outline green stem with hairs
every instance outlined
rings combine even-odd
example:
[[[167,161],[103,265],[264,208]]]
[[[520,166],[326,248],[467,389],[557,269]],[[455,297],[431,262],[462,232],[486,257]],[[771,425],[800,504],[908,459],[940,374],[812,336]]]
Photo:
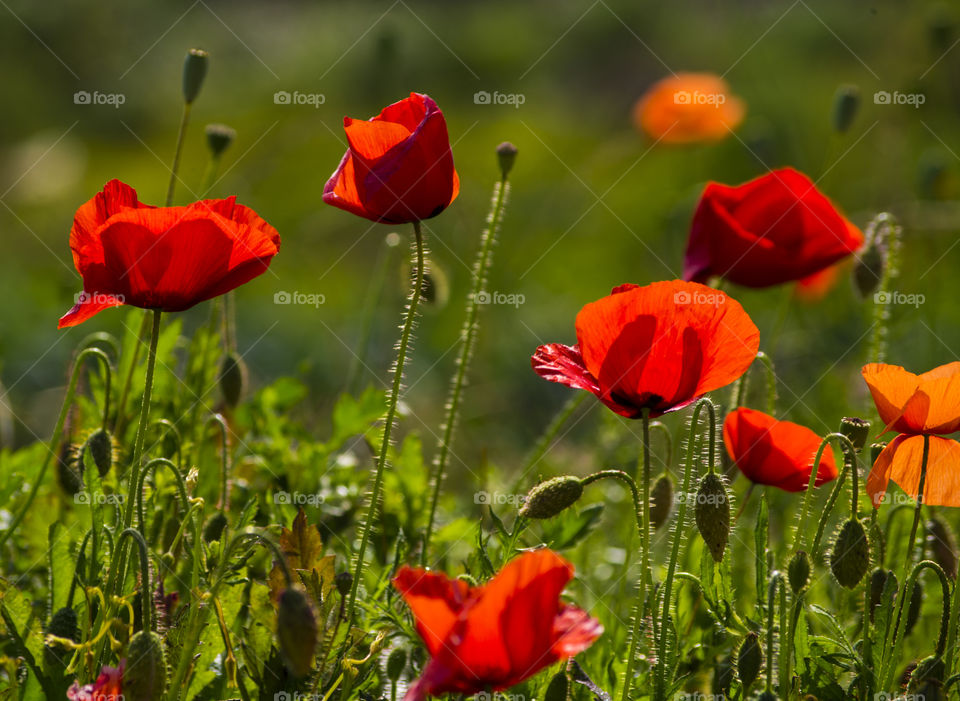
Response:
[[[446,413],[431,470],[431,497],[421,553],[421,565],[426,565],[443,479],[458,418],[462,393],[479,328],[480,300],[486,289],[487,278],[492,262],[492,252],[504,214],[509,188],[506,172],[495,186],[491,209],[487,219],[487,226],[481,237],[481,243],[474,266],[472,278],[472,288],[466,304],[466,317],[462,331],[460,349],[446,407]]]
[[[173,203],[177,173],[179,169],[183,145],[191,110],[191,103],[185,102],[179,127],[173,162],[171,168],[171,175],[169,180],[167,193],[165,202],[165,206],[170,207]]]
[[[125,536],[134,540],[139,555],[141,574],[141,589],[140,596],[142,608],[142,630],[156,632],[152,615],[153,607],[153,594],[150,582],[149,555],[147,543],[139,531],[133,528],[127,528],[122,531],[117,539],[116,550],[123,550],[123,540]]]
[[[812,463],[816,468],[811,470],[795,532],[791,553],[794,554],[802,548],[805,539],[806,521],[812,496],[823,454],[832,439],[837,441],[845,455],[844,468],[839,476],[818,522],[818,529],[809,555],[813,559],[826,527],[826,521],[829,516],[842,488],[847,473],[850,469],[857,470],[857,462],[856,449],[846,436],[837,432],[826,435],[821,441]],[[854,487],[852,497],[853,517],[856,517],[856,511],[858,495],[858,480],[855,474],[853,480]]]
[[[402,385],[404,366],[411,341],[412,333],[421,296],[424,277],[424,246],[420,223],[416,220],[413,224],[415,236],[415,280],[411,291],[400,338],[392,386],[388,401],[380,447],[375,469],[369,504],[363,525],[360,545],[355,557],[354,573],[346,614],[348,625],[353,623],[357,595],[364,568],[364,557],[377,514],[381,493],[384,472],[388,458],[393,427]]]

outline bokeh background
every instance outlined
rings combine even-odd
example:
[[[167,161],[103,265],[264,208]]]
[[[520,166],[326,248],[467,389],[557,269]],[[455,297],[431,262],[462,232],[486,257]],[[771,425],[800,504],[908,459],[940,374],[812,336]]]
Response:
[[[919,371],[955,359],[960,340],[957,280],[960,178],[960,55],[957,8],[930,2],[659,2],[624,0],[293,2],[106,0],[102,2],[5,0],[0,8],[0,56],[5,89],[0,134],[0,376],[18,444],[50,433],[72,348],[91,331],[121,332],[124,314],[107,311],[80,328],[57,332],[56,322],[81,287],[67,248],[73,212],[113,177],[132,184],[146,203],[163,202],[180,112],[180,67],[187,48],[200,46],[211,53],[211,67],[187,136],[177,203],[198,195],[207,161],[203,125],[223,121],[239,132],[210,195],[235,194],[280,230],[284,244],[269,273],[238,291],[239,345],[251,371],[253,390],[286,375],[302,378],[311,391],[301,411],[322,438],[327,412],[345,387],[374,270],[391,230],[322,204],[320,191],[344,151],[342,116],[368,117],[411,91],[428,92],[445,111],[462,186],[460,197],[443,215],[426,223],[433,260],[450,286],[448,303],[427,308],[420,322],[405,400],[412,413],[403,430],[418,430],[431,446],[453,365],[472,263],[498,171],[493,148],[506,139],[519,147],[509,206],[495,258],[489,290],[523,297],[523,305],[487,305],[456,445],[455,474],[489,459],[509,474],[571,391],[540,380],[529,368],[529,355],[541,342],[574,340],[573,319],[580,307],[618,284],[678,277],[692,209],[707,179],[738,183],[779,165],[803,169],[861,227],[878,211],[891,210],[905,226],[901,292],[925,295],[923,305],[893,307],[889,359]],[[824,432],[845,414],[869,407],[857,372],[866,357],[873,302],[858,297],[845,273],[825,299],[812,305],[794,300],[792,289],[731,290],[756,320],[779,375],[780,413]],[[673,71],[711,71],[724,76],[749,109],[737,133],[719,143],[684,147],[655,146],[631,125],[631,107],[648,86]],[[385,383],[406,285],[402,257],[409,231],[398,230],[405,243],[395,251],[357,387]],[[833,96],[839,84],[858,85],[862,104],[850,131],[839,136],[830,122]],[[578,422],[555,455],[576,458],[578,445],[589,445],[602,418],[595,409]],[[876,90],[924,95],[920,106],[875,104]],[[324,295],[319,307],[273,303],[282,291]],[[74,103],[77,91],[123,96],[123,105]],[[277,104],[277,91],[318,96],[309,104]],[[516,96],[512,104],[477,104],[478,91]],[[206,304],[184,314],[188,330],[208,318]]]

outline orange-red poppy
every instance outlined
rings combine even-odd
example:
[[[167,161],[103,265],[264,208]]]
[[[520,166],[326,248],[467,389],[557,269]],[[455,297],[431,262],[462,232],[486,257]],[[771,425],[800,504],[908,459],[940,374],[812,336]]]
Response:
[[[117,180],[112,180],[95,196],[77,210],[70,236],[74,263],[83,280],[83,292],[78,295],[76,305],[59,320],[59,328],[80,324],[104,309],[124,304],[167,311],[182,311],[200,302],[228,292],[265,272],[280,246],[279,233],[252,210],[235,202],[235,198],[199,201],[184,207],[155,207],[139,202],[135,189]]]
[[[875,461],[867,482],[867,490],[875,506],[883,502],[889,480],[893,481],[915,500],[920,500],[919,487],[925,441],[929,440],[925,483],[922,503],[929,505],[960,506],[960,442],[942,437],[960,430],[960,362],[952,362],[917,376],[899,366],[875,363],[864,366],[861,372],[869,388],[881,419],[885,425],[884,431],[895,431],[901,434],[888,444]]]
[[[95,682],[81,687],[76,681],[67,691],[66,696],[70,701],[123,701],[124,697],[122,685],[122,680],[126,660],[122,660],[118,668],[104,666]]]
[[[575,572],[571,564],[552,551],[541,550],[526,553],[511,561],[485,585],[474,587],[440,573],[406,567],[400,569],[392,582],[413,612],[418,631],[431,657],[420,677],[409,689],[404,701],[417,701],[429,695],[464,694],[503,690],[521,682],[554,663],[574,656],[587,649],[602,632],[602,625],[579,608],[561,602],[560,595]]]
[[[821,437],[807,427],[788,421],[781,421],[761,411],[741,407],[729,413],[724,421],[723,438],[728,455],[744,475],[754,483],[771,486],[790,492],[799,492],[807,489],[817,451],[821,443]],[[838,473],[833,454],[829,447],[824,451],[818,466],[815,485],[819,486],[836,478]]]
[[[728,84],[721,77],[707,73],[680,73],[660,80],[647,90],[634,106],[633,115],[635,125],[652,138],[665,143],[684,143],[721,140],[741,123],[745,113],[744,102],[731,94]]]
[[[410,97],[390,105],[368,121],[344,117],[344,125],[349,147],[337,169],[324,187],[323,200],[327,203],[373,221],[397,224],[427,219],[439,215],[459,194],[459,179],[454,166],[445,119],[435,101],[425,94],[411,93]]]
[[[550,344],[539,347],[532,358],[533,369],[545,379],[592,392],[615,413],[637,419],[646,408],[653,417],[687,406],[705,393],[733,382],[749,368],[759,348],[759,331],[740,304],[721,291],[696,283],[675,280],[654,283],[643,287],[629,284],[616,287],[611,295],[585,306],[576,317],[577,345]]]
[[[863,244],[864,238],[860,230],[845,218],[807,176],[790,167],[773,171],[741,185],[733,186],[712,182],[706,186],[694,215],[685,256],[684,279],[705,282],[712,276],[721,276],[739,285],[760,288],[802,279],[819,272],[857,251]]]

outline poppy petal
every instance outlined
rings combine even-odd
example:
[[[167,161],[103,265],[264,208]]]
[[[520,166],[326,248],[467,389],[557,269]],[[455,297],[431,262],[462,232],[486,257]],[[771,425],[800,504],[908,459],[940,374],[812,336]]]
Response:
[[[598,620],[591,617],[584,611],[574,606],[566,606],[555,619],[554,626],[554,636],[556,640],[553,647],[553,653],[560,659],[572,657],[587,649],[603,632],[603,627]]]
[[[902,416],[904,407],[916,391],[919,384],[919,378],[902,367],[880,363],[870,363],[861,368],[861,373],[870,391],[880,417],[885,426],[884,431],[901,430],[897,425]],[[906,429],[910,427],[901,425]]]
[[[471,591],[467,583],[447,576],[405,566],[399,570],[393,580],[393,584],[410,608],[415,618],[418,631],[432,657],[437,655],[453,628]]]
[[[900,435],[888,444],[877,458],[868,478],[866,488],[875,507],[883,503],[888,484],[891,480],[899,486],[913,499],[917,501],[925,440],[930,440],[923,500],[923,504],[929,506],[960,506],[960,442],[936,436]]]

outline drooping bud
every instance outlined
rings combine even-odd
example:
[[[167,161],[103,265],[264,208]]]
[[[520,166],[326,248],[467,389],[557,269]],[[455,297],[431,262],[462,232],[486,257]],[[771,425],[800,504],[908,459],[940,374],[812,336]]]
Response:
[[[207,522],[203,531],[203,540],[208,543],[220,540],[223,532],[228,523],[228,519],[226,515],[223,511],[217,511]]]
[[[318,630],[313,610],[305,594],[297,588],[289,588],[281,592],[278,603],[277,632],[280,650],[287,668],[295,678],[305,678],[312,670]]]
[[[229,352],[224,358],[220,368],[219,383],[224,402],[229,408],[235,408],[239,402],[246,384],[246,367],[241,357],[234,352]]]
[[[518,151],[515,145],[510,142],[503,142],[497,146],[496,151],[501,171],[502,178],[506,179],[512,168],[515,162]]]
[[[112,437],[107,430],[101,428],[93,432],[88,438],[86,444],[96,466],[99,474],[101,478],[106,476],[110,469],[114,461],[114,449]]]
[[[160,637],[154,632],[141,630],[131,638],[128,646],[127,661],[122,680],[124,701],[153,701],[162,697],[166,687],[166,666],[164,644]]]
[[[877,568],[872,572],[870,582],[870,613],[871,621],[873,621],[875,610],[881,604],[888,577],[895,577],[892,572],[888,572],[881,568]]]
[[[839,432],[850,440],[854,447],[858,452],[863,449],[869,436],[870,426],[870,422],[856,417],[844,417],[841,421]]]
[[[407,652],[402,648],[397,648],[392,651],[388,657],[386,665],[386,671],[388,679],[392,682],[398,681],[406,666],[407,660]]]
[[[63,607],[54,613],[46,630],[47,634],[60,638],[71,640],[75,642],[79,639],[78,616],[72,607]],[[43,656],[46,670],[56,670],[60,672],[65,670],[73,654],[66,646],[54,643],[49,645],[44,645]]]
[[[78,459],[78,447],[68,441],[62,444],[57,461],[57,479],[60,486],[67,495],[71,497],[75,496],[82,491],[84,484],[82,474],[82,465]]]
[[[548,686],[544,696],[544,701],[566,701],[568,697],[568,692],[569,682],[565,671],[561,670],[553,676]]]
[[[221,124],[208,124],[205,128],[205,133],[209,150],[215,159],[220,157],[232,143],[236,137],[236,131],[227,125]]]
[[[192,104],[199,94],[208,69],[209,55],[205,50],[193,48],[188,51],[184,61],[182,81],[183,97],[187,104]]]
[[[956,540],[952,531],[948,525],[938,517],[934,516],[927,523],[927,546],[929,550],[931,559],[941,567],[949,578],[956,579],[958,568],[958,553]]]
[[[522,517],[534,519],[546,519],[557,515],[577,501],[583,493],[583,487],[580,479],[573,476],[561,476],[544,481],[532,488],[526,497],[524,503],[519,512]]]
[[[351,573],[346,571],[336,574],[334,579],[335,585],[339,593],[343,597],[348,596],[352,587],[353,577]]]
[[[730,507],[728,495],[722,478],[715,473],[709,472],[702,478],[696,495],[695,518],[698,529],[711,554],[716,562],[722,561],[724,552],[729,539],[730,523]]]
[[[811,568],[809,557],[805,551],[801,550],[795,553],[788,565],[788,580],[792,590],[795,595],[800,593],[809,583]]]
[[[671,512],[673,499],[673,483],[668,473],[665,472],[656,480],[651,490],[650,515],[650,520],[654,530],[659,530],[668,520]]]
[[[847,84],[838,86],[834,94],[832,121],[834,129],[841,134],[849,130],[856,116],[860,102],[860,92],[858,86]]]
[[[870,244],[859,253],[853,272],[854,285],[862,298],[867,299],[876,291],[882,281],[885,256],[882,250],[876,244]]]
[[[758,677],[763,660],[763,656],[758,635],[754,632],[750,632],[745,637],[740,647],[737,658],[737,672],[742,684],[745,689],[749,688]]]
[[[778,696],[773,691],[765,690],[757,697],[757,701],[778,701]]]
[[[922,601],[922,589],[920,580],[916,580],[913,587],[908,607],[904,636],[909,635],[918,621],[920,616]]]
[[[864,576],[869,568],[870,560],[869,542],[862,524],[858,520],[851,518],[841,526],[835,538],[834,545],[830,555],[830,563],[831,569],[838,582],[843,586],[849,589],[854,589]]]
[[[930,656],[918,662],[911,674],[907,690],[912,697],[924,701],[946,701],[947,697],[944,691],[944,679],[946,668],[942,659],[935,656]]]

